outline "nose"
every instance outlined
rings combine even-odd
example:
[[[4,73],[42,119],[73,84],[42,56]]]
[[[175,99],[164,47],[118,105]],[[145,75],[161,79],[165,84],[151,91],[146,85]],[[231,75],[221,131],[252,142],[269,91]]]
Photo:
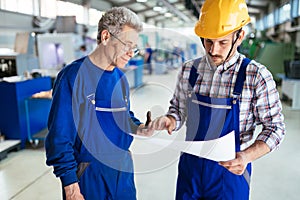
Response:
[[[212,55],[213,55],[217,54],[218,48],[216,43],[212,43],[211,47],[210,45],[209,53]]]
[[[131,58],[134,57],[134,52],[131,48],[130,50],[125,53]]]

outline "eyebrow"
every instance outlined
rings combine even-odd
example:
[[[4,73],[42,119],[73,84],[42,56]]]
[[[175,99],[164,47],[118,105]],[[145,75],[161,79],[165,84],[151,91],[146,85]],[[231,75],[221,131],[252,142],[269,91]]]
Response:
[[[216,42],[226,42],[230,40],[229,38],[227,39],[223,39]],[[207,41],[212,42],[214,41],[211,39],[206,39]]]
[[[228,39],[224,39],[222,40],[218,41],[220,42],[226,42],[230,40]]]
[[[133,42],[128,40],[123,41],[127,43],[133,44]]]

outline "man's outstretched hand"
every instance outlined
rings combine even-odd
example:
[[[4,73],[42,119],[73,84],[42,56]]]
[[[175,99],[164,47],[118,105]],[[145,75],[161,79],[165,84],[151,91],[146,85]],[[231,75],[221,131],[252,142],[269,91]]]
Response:
[[[150,130],[148,129],[149,123],[150,125],[152,121],[151,118],[151,111],[148,111],[146,115],[146,123],[144,124],[142,124],[138,127],[137,132],[136,134],[142,136],[148,136],[148,137],[153,135],[154,131],[155,130]]]
[[[147,119],[145,124],[140,125],[137,131],[137,135],[146,136],[152,136],[155,130],[167,130],[170,135],[171,135],[176,126],[176,121],[174,117],[170,116],[166,116],[164,115],[159,117],[152,121],[151,118],[151,113],[149,110],[147,113]]]

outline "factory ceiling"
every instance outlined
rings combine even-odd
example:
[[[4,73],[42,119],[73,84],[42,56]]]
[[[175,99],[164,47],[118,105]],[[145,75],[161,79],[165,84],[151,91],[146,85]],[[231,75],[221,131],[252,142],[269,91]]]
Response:
[[[123,6],[128,8],[132,10],[139,15],[144,22],[161,27],[176,27],[193,26],[197,20],[199,15],[199,11],[201,7],[205,0],[104,0],[66,0],[84,4],[88,4],[92,7],[104,10],[114,6]],[[279,7],[290,0],[246,0],[250,16],[259,18],[262,14],[266,14],[270,8]]]

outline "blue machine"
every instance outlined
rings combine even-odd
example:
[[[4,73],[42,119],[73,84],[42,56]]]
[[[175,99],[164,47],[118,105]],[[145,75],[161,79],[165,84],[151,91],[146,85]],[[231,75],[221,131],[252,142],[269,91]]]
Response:
[[[128,65],[131,66],[136,66],[136,69],[134,71],[134,87],[138,87],[142,85],[143,83],[143,67],[144,63],[143,59],[139,58],[133,58],[129,61]]]
[[[0,91],[1,95],[0,102],[0,128],[1,132],[5,135],[5,139],[17,139],[21,140],[21,148],[24,148],[29,136],[40,131],[46,127],[47,123],[49,110],[50,110],[51,100],[37,99],[31,99],[32,95],[38,92],[50,90],[52,88],[51,77],[41,77],[38,78],[15,82],[8,82],[4,81],[0,82]]]

